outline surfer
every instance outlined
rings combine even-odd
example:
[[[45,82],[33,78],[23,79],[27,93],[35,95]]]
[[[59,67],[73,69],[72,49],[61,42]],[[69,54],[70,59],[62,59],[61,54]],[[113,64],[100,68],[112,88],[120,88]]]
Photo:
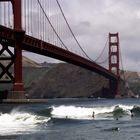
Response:
[[[122,108],[118,105],[117,104],[114,108],[113,113],[114,118],[117,120],[119,120],[120,117],[122,117],[123,112]]]
[[[116,120],[118,120],[118,117],[116,117]]]
[[[95,116],[95,114],[93,110],[92,117],[93,119]]]
[[[130,110],[131,114],[131,117],[134,117],[133,109]]]
[[[104,131],[115,131],[113,132],[117,131],[120,131],[120,128],[118,127],[113,127],[115,128],[104,129]]]
[[[130,109],[131,115],[131,117],[134,117],[134,115],[138,114],[139,110],[140,112],[140,107],[136,105],[135,104],[131,110]]]
[[[117,106],[116,104],[115,109],[119,109],[120,108],[118,104]]]
[[[120,108],[118,104],[117,106],[116,104],[115,109],[119,109]],[[119,119],[117,115],[116,118],[117,121]]]
[[[116,128],[112,128],[112,131],[119,131],[121,129],[118,127],[114,127]]]

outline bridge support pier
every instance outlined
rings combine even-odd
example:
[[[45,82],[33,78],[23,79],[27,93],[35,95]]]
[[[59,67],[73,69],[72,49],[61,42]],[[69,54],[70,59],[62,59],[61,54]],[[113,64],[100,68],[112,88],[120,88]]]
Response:
[[[17,99],[21,99],[20,98],[22,99],[25,98],[24,85],[23,87],[22,76],[22,52],[21,45],[25,32],[21,30],[15,30],[15,47],[14,51],[15,55],[14,72],[15,77],[13,85],[13,91],[11,95],[11,98]]]
[[[115,80],[109,80],[109,85],[110,91],[112,96],[114,97],[119,95],[119,89],[118,91],[119,85],[118,87],[119,81],[120,80],[113,81]]]

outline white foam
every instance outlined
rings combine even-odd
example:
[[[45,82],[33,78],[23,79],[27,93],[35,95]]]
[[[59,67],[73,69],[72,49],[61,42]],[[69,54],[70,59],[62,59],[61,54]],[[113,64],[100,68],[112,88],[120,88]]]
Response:
[[[131,110],[133,107],[133,105],[126,105],[118,104],[119,106],[125,110]]]
[[[23,131],[30,131],[32,129],[36,128],[36,125],[37,127],[38,123],[41,123],[48,122],[50,118],[38,116],[30,113],[22,112],[16,112],[14,111],[12,112],[8,114],[9,113],[0,114],[0,131],[1,135],[4,134],[8,134],[8,135],[12,133],[13,135],[13,133],[17,133],[17,132],[19,133]]]
[[[68,118],[79,119],[87,119],[92,117],[93,109],[93,108],[78,107],[72,106],[61,106],[57,107],[53,107],[52,113],[51,113],[53,117],[63,118],[67,118],[66,117]]]
[[[107,116],[109,117],[109,114],[111,118],[112,116],[113,115],[108,113],[114,112],[113,111],[116,105],[112,105],[114,106],[108,106],[104,107],[98,106],[100,107],[87,108],[83,107],[69,106],[64,106],[52,107],[53,109],[51,113],[53,117],[59,118],[63,118],[78,119],[93,119],[92,115],[94,111],[95,115],[95,119],[108,119]],[[118,104],[121,108],[130,114],[130,111],[128,111],[134,107],[132,105],[130,106]]]

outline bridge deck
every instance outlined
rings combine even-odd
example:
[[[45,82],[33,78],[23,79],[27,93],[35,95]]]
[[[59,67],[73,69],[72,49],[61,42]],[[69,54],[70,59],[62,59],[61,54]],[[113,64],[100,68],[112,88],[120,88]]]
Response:
[[[63,49],[56,46],[43,41],[33,37],[26,35],[25,34],[22,45],[22,49],[25,50],[39,54],[46,56],[48,56],[57,59],[73,64],[87,69],[97,73],[109,79],[117,80],[119,78],[114,74],[112,73],[108,70],[99,65],[94,62],[80,56],[69,51]],[[12,47],[16,46],[15,45],[14,34],[14,30],[0,25],[0,41],[1,43],[3,39],[7,40],[8,45]]]

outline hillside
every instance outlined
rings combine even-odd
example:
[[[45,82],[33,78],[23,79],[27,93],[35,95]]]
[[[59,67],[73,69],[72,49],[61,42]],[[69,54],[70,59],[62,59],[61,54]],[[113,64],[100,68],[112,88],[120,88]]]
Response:
[[[58,64],[54,64],[55,66],[47,68],[43,67],[44,68],[36,68],[34,69],[35,73],[41,71],[41,74],[37,74],[36,78],[34,78],[30,84],[26,84],[26,81],[25,83],[28,95],[31,98],[59,98],[80,97],[103,97],[106,95],[103,95],[102,90],[104,88],[108,88],[108,80],[101,76],[95,73],[76,66],[70,64],[64,63],[60,63]],[[120,92],[123,96],[127,97],[127,96],[131,97],[132,96],[133,97],[138,94],[139,95],[140,94],[139,90],[140,80],[140,74],[136,72],[132,72],[126,71],[125,73],[126,87],[124,92],[124,85],[121,84]],[[28,77],[28,74],[26,74],[26,77]]]
[[[138,72],[125,71],[125,78],[127,82],[126,83],[126,87],[127,85],[128,89],[131,89],[129,90],[135,94],[135,95],[139,95],[140,97],[140,73]]]
[[[42,65],[24,56],[22,58],[22,62],[24,67],[42,67]]]
[[[47,63],[45,62],[41,64],[39,64],[25,57],[23,57],[23,80],[26,93],[29,98],[59,98],[80,97],[102,97],[107,96],[102,93],[103,88],[108,88],[108,80],[101,76],[95,73],[76,66],[69,64],[65,63],[53,64]],[[125,73],[126,85],[129,92],[128,91],[129,96],[135,96],[132,94],[140,94],[139,90],[140,80],[140,73],[126,71]],[[0,87],[1,91],[8,88],[9,90],[12,88],[11,84],[7,85],[1,83]],[[126,91],[124,94],[123,91],[124,87],[121,87],[121,93],[125,96],[127,96]]]
[[[64,63],[60,63],[48,71],[45,72],[44,75],[36,79],[32,85],[28,87],[28,92],[30,97],[35,98],[57,98],[80,97],[88,97],[92,96],[96,97],[100,96],[101,93],[98,92],[100,91],[102,86],[106,87],[107,85],[107,81],[103,77],[96,74],[90,71],[68,64]]]

